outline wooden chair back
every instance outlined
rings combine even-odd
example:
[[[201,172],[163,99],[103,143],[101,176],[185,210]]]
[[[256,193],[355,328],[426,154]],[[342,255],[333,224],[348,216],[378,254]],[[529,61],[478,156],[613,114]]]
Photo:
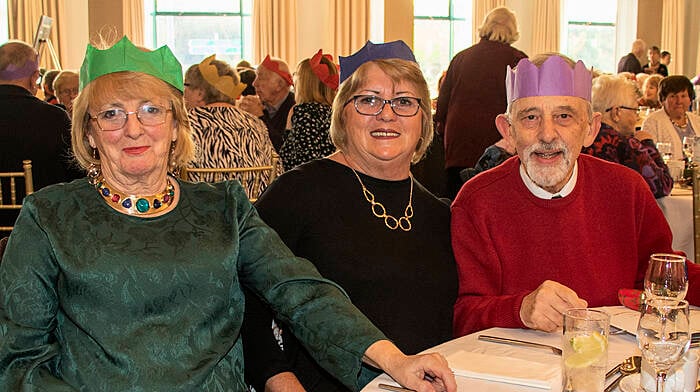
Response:
[[[33,193],[33,188],[32,165],[31,160],[23,160],[23,172],[0,172],[0,210],[19,210],[22,206],[22,199],[18,197],[17,188],[18,190],[17,179],[23,179],[25,196]],[[13,226],[0,226],[0,232],[8,232],[12,230]],[[7,194],[7,189],[9,189],[9,194]]]
[[[279,156],[273,152],[271,159],[271,164],[266,166],[225,168],[198,168],[188,167],[181,170],[180,176],[183,180],[195,182],[202,181],[203,177],[208,182],[217,182],[232,179],[236,179],[240,181],[243,188],[249,191],[249,199],[253,202],[255,202],[264,189],[263,185],[269,184],[276,178],[279,168]],[[267,181],[263,180],[267,177]]]
[[[694,168],[692,171],[692,185],[693,189],[692,193],[693,201],[693,216],[694,238],[694,255],[686,255],[689,257],[694,257],[693,261],[700,264],[700,168]]]

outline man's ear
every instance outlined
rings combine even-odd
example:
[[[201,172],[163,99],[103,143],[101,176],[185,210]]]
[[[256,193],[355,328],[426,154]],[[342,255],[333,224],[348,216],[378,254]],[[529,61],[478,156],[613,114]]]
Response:
[[[512,141],[511,129],[511,125],[508,117],[504,114],[499,114],[495,120],[495,124],[498,130],[502,137],[506,140],[512,145],[514,145]]]

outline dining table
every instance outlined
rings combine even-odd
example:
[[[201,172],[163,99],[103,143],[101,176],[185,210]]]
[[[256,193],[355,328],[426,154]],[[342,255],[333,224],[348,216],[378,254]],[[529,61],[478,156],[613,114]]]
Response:
[[[562,357],[550,350],[534,347],[495,343],[488,341],[480,340],[479,336],[487,335],[543,344],[561,348],[562,344],[562,331],[546,332],[528,329],[504,328],[491,328],[454,339],[424,351],[440,353],[445,356],[455,375],[459,392],[483,391],[496,392],[523,392],[562,391],[561,375]],[[611,306],[599,308],[611,315],[611,331],[616,331],[608,336],[608,347],[607,370],[612,369],[625,359],[633,355],[641,355],[635,335],[638,312],[622,306]],[[360,392],[387,392],[378,385],[400,386],[386,374],[382,374],[365,386]],[[700,330],[700,311],[693,311],[690,318],[699,325],[691,325],[691,330]],[[531,386],[524,386],[523,378],[543,385]],[[616,376],[606,379],[606,386],[613,382]],[[520,377],[517,384],[508,378]],[[625,392],[616,387],[613,391]],[[460,357],[468,361],[460,361]],[[478,369],[472,371],[467,368]]]
[[[693,205],[692,188],[674,186],[669,196],[656,199],[657,203],[662,211],[671,229],[673,236],[673,240],[672,245],[674,250],[679,250],[684,252],[689,259],[695,261],[694,231],[693,212]]]

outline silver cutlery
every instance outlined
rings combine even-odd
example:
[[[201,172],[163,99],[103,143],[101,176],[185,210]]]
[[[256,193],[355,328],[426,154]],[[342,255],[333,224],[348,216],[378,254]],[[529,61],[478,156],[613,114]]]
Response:
[[[406,388],[394,386],[392,385],[380,383],[378,386],[381,389],[383,389],[395,392],[415,392],[414,390]]]
[[[538,343],[525,341],[514,339],[493,336],[487,335],[479,335],[478,340],[486,341],[496,343],[515,345],[536,348],[546,349],[557,355],[562,355],[562,351],[560,348],[545,344]]]
[[[619,366],[620,376],[612,382],[609,386],[605,388],[604,392],[609,392],[615,389],[621,380],[623,378],[629,375],[641,372],[641,356],[634,356],[626,359]]]

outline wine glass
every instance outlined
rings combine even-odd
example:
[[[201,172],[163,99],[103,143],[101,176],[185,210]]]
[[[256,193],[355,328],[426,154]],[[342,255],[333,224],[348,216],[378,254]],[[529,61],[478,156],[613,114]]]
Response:
[[[644,281],[644,288],[648,298],[658,298],[663,297],[678,300],[684,299],[688,289],[687,267],[685,261],[685,257],[679,255],[658,253],[660,254],[652,254],[650,258]]]
[[[695,137],[693,136],[686,136],[684,137],[683,138],[683,152],[688,162],[692,162],[693,160],[694,153]]]
[[[657,149],[661,155],[664,161],[664,163],[669,163],[667,162],[671,159],[672,153],[671,155],[672,147],[670,142],[658,142],[656,143]]]
[[[684,300],[680,301],[668,298],[654,298],[646,301],[642,308],[637,331],[638,344],[644,359],[654,368],[656,375],[656,392],[663,392],[666,378],[668,371],[676,362],[680,360],[688,349],[690,342],[690,327],[688,302]]]

